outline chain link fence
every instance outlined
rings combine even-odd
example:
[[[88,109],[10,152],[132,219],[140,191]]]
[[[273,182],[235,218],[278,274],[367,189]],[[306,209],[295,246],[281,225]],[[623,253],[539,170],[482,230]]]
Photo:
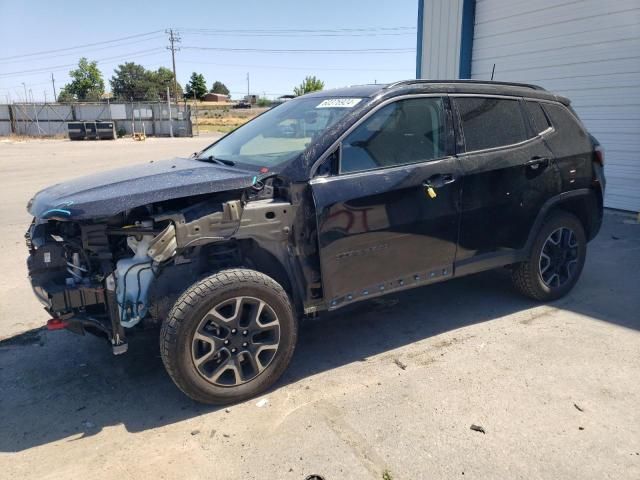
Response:
[[[80,103],[76,104],[38,103],[20,103],[0,105],[0,136],[12,135],[39,136],[67,136],[67,123],[79,121],[113,121],[118,135],[130,135],[134,133],[144,133],[148,136],[193,136],[190,105],[172,104],[170,108],[166,102],[132,102],[130,103]]]

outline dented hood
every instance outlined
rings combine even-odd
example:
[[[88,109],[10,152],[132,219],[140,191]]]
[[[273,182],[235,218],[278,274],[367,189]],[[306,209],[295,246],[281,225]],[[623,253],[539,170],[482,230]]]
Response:
[[[49,187],[36,194],[30,201],[27,207],[32,216],[40,218],[83,219],[114,215],[128,209],[151,203],[194,195],[246,188],[252,184],[255,172],[234,166],[230,167],[189,158],[175,158],[177,159],[140,164],[83,177]]]

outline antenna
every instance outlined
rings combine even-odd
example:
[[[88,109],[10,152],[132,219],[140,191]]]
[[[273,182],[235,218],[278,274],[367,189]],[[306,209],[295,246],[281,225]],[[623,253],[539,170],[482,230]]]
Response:
[[[495,80],[494,79],[494,76],[496,64],[494,62],[491,75],[491,81]]]

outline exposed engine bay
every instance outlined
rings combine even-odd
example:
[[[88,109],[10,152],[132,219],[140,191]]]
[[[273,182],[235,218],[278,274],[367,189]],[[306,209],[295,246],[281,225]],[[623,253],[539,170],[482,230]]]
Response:
[[[126,329],[157,325],[166,317],[179,295],[199,278],[228,267],[246,265],[266,271],[292,290],[307,290],[298,297],[319,296],[319,274],[317,265],[306,265],[299,260],[309,252],[297,252],[293,232],[296,221],[297,207],[288,188],[274,186],[265,182],[246,189],[167,200],[131,209],[107,218],[77,221],[63,218],[35,218],[25,236],[29,250],[28,269],[34,292],[50,315],[70,330],[82,334],[86,332],[103,336],[111,342],[115,355],[127,350]],[[305,215],[299,215],[298,235],[305,235]]]

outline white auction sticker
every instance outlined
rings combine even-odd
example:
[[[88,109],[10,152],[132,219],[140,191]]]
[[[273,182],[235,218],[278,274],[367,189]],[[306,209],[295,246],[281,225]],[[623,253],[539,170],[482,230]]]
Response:
[[[358,104],[362,100],[359,98],[334,98],[332,99],[328,99],[324,100],[314,108],[351,108]]]

